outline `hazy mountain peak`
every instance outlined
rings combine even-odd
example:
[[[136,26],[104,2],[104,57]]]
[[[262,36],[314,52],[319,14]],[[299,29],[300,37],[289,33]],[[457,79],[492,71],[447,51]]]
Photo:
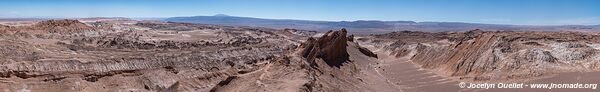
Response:
[[[212,16],[222,16],[223,17],[228,16],[230,15],[222,14],[216,14]]]

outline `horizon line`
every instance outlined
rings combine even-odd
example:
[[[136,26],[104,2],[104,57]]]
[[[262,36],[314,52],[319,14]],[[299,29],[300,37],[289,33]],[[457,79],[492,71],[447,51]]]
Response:
[[[306,21],[311,21],[332,22],[346,22],[367,21],[380,21],[385,22],[404,21],[408,21],[418,23],[432,22],[443,23],[456,23],[477,24],[481,24],[496,25],[517,26],[600,26],[600,24],[514,24],[492,23],[483,23],[475,22],[453,21],[426,21],[404,20],[386,20],[368,19],[346,20],[320,20],[302,19],[280,18],[267,18],[255,17],[237,16],[233,16],[225,14],[216,14],[214,15],[202,15],[182,16],[160,17],[133,17],[111,16],[105,16],[83,17],[75,17],[53,16],[49,16],[27,17],[0,17],[0,19],[70,19],[91,18],[126,18],[135,20],[138,19],[144,19],[144,18],[148,19],[153,18],[158,19],[162,18],[164,19],[168,18],[181,17],[208,17],[212,16],[215,17],[219,16],[228,17],[233,17],[254,18],[258,19],[277,20],[287,20]]]

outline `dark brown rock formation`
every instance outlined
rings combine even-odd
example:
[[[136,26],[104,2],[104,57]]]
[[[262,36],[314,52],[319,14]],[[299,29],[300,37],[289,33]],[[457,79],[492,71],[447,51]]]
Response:
[[[376,54],[372,52],[366,48],[362,47],[361,47],[359,48],[358,48],[361,53],[367,56],[373,57],[377,58],[377,54]]]
[[[339,31],[330,31],[326,33],[320,38],[318,40],[314,40],[314,38],[309,38],[301,47],[305,48],[302,53],[305,58],[306,58],[311,62],[316,58],[320,58],[324,60],[328,65],[333,66],[339,66],[343,63],[348,60],[348,53],[346,50],[347,43],[348,39],[347,40],[346,33],[347,33],[346,29],[342,29]]]
[[[354,35],[349,35],[351,36],[348,36],[347,40],[348,38],[348,41],[353,42],[354,40]]]

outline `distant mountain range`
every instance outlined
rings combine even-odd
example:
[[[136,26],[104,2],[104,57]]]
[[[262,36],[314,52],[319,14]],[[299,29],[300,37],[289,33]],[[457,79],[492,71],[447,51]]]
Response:
[[[175,17],[163,19],[163,21],[174,22],[196,23],[207,24],[232,25],[237,26],[254,26],[276,28],[290,28],[308,30],[323,31],[334,30],[342,28],[348,28],[351,32],[366,33],[378,32],[401,31],[407,30],[416,31],[427,31],[431,32],[452,31],[466,31],[475,29],[479,29],[493,31],[499,30],[510,31],[599,31],[600,25],[596,25],[592,26],[588,25],[573,25],[551,26],[514,25],[487,24],[473,23],[449,22],[425,22],[403,21],[385,21],[369,20],[347,21],[318,21],[302,20],[280,19],[269,19],[245,17],[228,16],[228,15],[219,14],[214,16],[203,16],[181,17]]]
[[[506,31],[600,31],[600,25],[572,25],[550,26],[517,25],[486,24],[476,23],[448,22],[425,22],[403,21],[387,21],[369,20],[347,21],[319,21],[303,20],[281,19],[270,19],[246,17],[229,16],[222,14],[218,14],[213,16],[197,16],[185,17],[157,18],[167,22],[178,22],[189,23],[210,24],[227,25],[238,26],[251,26],[275,28],[281,29],[288,28],[307,30],[322,31],[335,30],[345,28],[354,33],[382,33],[394,31],[403,31],[407,30],[412,31],[426,31],[430,32],[453,31],[466,31],[475,29],[479,29],[491,31],[501,30]],[[14,19],[0,19],[0,21],[9,20],[16,20]],[[20,21],[24,19],[16,19]]]

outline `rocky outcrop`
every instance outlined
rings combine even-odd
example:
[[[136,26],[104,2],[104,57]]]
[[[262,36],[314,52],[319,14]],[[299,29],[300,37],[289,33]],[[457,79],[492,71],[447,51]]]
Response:
[[[0,27],[0,36],[9,36],[24,37],[28,38],[31,37],[36,36],[40,38],[49,38],[53,37],[58,38],[67,38],[71,36],[75,36],[81,33],[86,32],[92,31],[99,30],[99,28],[90,27],[84,23],[80,22],[77,20],[63,19],[65,20],[49,20],[38,22],[34,24],[30,25],[16,26],[8,26]]]
[[[87,30],[91,30],[92,28],[81,22],[80,22],[77,20],[63,19],[65,20],[51,20],[43,21],[31,26],[32,27],[35,29],[44,30],[48,32],[49,33],[58,33],[65,34],[70,33],[79,32]]]
[[[147,23],[141,22],[143,23],[137,23],[134,25],[139,26],[146,27],[154,29],[164,30],[168,30],[185,31],[197,30],[206,29],[210,29],[214,30],[215,29],[219,29],[219,26],[211,25],[192,24],[190,23]]]
[[[361,48],[358,48],[361,53],[365,55],[370,57],[374,57],[377,58],[378,57],[377,54],[376,54],[372,52],[368,49],[363,47],[359,47]]]
[[[3,25],[0,24],[0,30],[5,29],[10,27],[11,26]]]
[[[314,58],[320,58],[324,60],[328,64],[331,66],[340,66],[340,65],[348,60],[348,52],[346,51],[347,41],[346,33],[347,33],[346,29],[342,29],[339,31],[330,31],[326,33],[316,41],[314,38],[309,38],[306,42],[301,45],[300,47],[305,48],[302,53],[304,57],[308,59],[310,61],[314,60]]]
[[[266,40],[265,38],[247,37],[240,36],[227,40],[216,40],[218,41],[203,40],[191,42],[177,41],[167,40],[153,41],[149,41],[141,40],[134,35],[128,36],[120,36],[116,37],[114,36],[92,37],[77,39],[73,40],[74,45],[70,45],[70,47],[85,46],[82,44],[92,44],[96,46],[96,47],[109,48],[133,49],[180,49],[195,48],[199,48],[211,46],[222,46],[228,47],[237,46],[252,45],[262,43]]]
[[[354,42],[354,35],[351,35],[347,37],[348,41],[353,42]]]
[[[21,30],[23,30],[18,28],[17,27],[5,25],[0,25],[0,33],[3,33],[1,34],[0,35],[0,36],[5,35],[9,35],[13,34],[18,31]]]

